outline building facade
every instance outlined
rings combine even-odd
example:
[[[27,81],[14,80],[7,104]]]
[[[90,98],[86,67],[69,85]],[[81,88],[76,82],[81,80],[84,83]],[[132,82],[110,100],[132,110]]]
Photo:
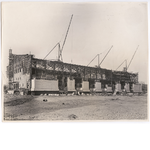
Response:
[[[98,67],[90,67],[78,65],[74,64],[64,63],[60,61],[53,61],[34,58],[34,56],[32,55],[27,54],[23,55],[17,55],[13,54],[11,48],[9,51],[9,64],[7,67],[7,76],[9,80],[9,88],[12,89],[27,89],[30,91],[36,91],[36,89],[40,89],[41,93],[43,91],[53,91],[64,90],[64,88],[71,89],[75,89],[85,87],[86,89],[89,88],[94,88],[96,84],[97,85],[100,84],[102,89],[106,87],[106,85],[112,87],[117,83],[119,83],[123,88],[127,82],[131,87],[132,85],[133,84],[138,83],[138,73],[128,73],[125,68],[123,71],[115,71],[102,68]],[[55,88],[53,88],[54,86],[55,84]]]

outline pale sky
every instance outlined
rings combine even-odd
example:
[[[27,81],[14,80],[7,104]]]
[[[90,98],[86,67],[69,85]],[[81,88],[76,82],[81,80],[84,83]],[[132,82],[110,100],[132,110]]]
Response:
[[[88,3],[63,3],[41,2],[6,2],[2,4],[2,59],[4,74],[8,63],[8,57],[9,49],[11,48],[14,54],[34,54],[36,58],[43,59],[52,48],[61,40],[60,44],[62,45],[69,23],[72,14],[73,14],[73,18],[65,45],[63,51],[63,62],[77,64],[86,66],[97,54],[103,52],[100,56],[100,62],[112,45],[114,46],[100,67],[115,70],[126,58],[129,63],[138,45],[139,47],[131,64],[128,71],[134,73],[139,72],[139,81],[148,82],[147,76],[148,50],[148,27],[147,4],[143,2],[118,2],[114,3],[110,2]],[[55,49],[46,59],[54,59],[58,58],[58,48]],[[97,58],[89,65],[92,66],[97,65]],[[118,70],[122,70],[125,65],[124,63]]]

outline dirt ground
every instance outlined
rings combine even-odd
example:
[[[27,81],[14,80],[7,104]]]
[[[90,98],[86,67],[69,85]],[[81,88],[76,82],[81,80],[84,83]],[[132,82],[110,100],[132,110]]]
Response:
[[[143,120],[148,119],[147,110],[147,97],[146,95],[142,96],[85,96],[87,95],[81,96],[75,96],[77,95],[71,96],[21,96],[5,95],[4,98],[4,121],[40,121],[45,120],[43,121],[62,120]],[[47,102],[42,100],[47,99]]]

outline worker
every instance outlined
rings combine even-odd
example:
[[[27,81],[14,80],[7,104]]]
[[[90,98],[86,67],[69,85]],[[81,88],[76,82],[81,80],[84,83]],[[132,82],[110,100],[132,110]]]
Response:
[[[125,88],[121,91],[123,91],[123,95],[126,95],[126,88],[124,87]]]
[[[107,87],[108,87],[106,83],[104,90],[104,95],[107,95]]]

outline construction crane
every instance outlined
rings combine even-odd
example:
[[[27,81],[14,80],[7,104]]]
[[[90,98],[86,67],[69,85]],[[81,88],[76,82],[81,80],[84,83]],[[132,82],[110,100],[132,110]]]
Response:
[[[98,65],[100,66],[110,51],[112,48],[113,46],[113,44],[107,53],[104,57],[100,64]]]
[[[117,69],[121,66],[122,66],[123,63],[126,62],[126,69],[127,67],[127,60],[124,60],[118,67],[116,70],[117,72]]]
[[[63,60],[62,56],[62,52],[66,41],[69,30],[73,16],[74,15],[72,15],[70,20],[68,28],[66,34],[62,47],[61,49],[60,42],[59,42],[53,47],[51,51],[49,51],[49,53],[43,58],[45,59],[56,47],[57,45],[58,47],[58,61],[62,61]]]
[[[44,59],[54,50],[57,45],[60,45],[58,42],[52,49],[44,58]]]
[[[99,67],[99,64],[100,54],[103,54],[101,53],[99,54],[97,54],[91,61],[87,66],[89,66],[91,63],[92,62],[94,61],[97,56],[98,58],[98,66],[96,67]]]
[[[138,46],[132,57],[130,62],[127,68],[128,69],[134,57],[137,50],[138,50],[139,44]]]
[[[60,44],[57,46],[59,46],[58,49],[58,61],[63,61],[62,54],[63,49],[66,41],[69,30],[73,16],[74,15],[72,15],[70,20],[68,28],[66,34],[62,47],[61,49]]]

